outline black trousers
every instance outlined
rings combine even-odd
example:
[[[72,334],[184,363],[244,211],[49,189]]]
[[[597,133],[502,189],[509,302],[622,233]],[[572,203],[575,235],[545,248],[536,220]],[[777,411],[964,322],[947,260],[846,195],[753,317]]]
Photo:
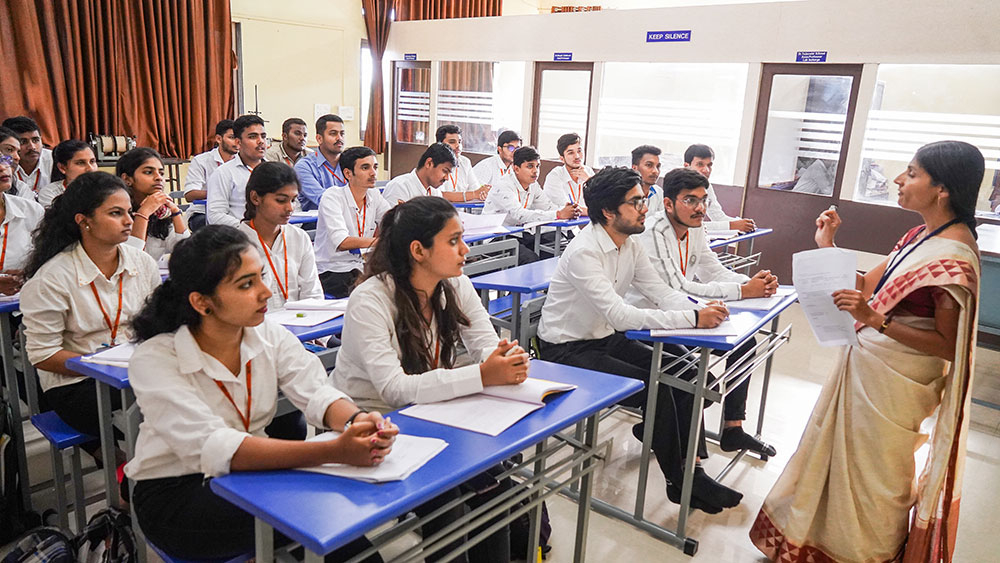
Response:
[[[348,272],[335,272],[327,271],[319,274],[321,285],[325,294],[338,298],[347,298],[353,289],[356,282],[362,273],[360,270],[353,270]]]
[[[207,221],[206,214],[202,213],[192,213],[189,218],[187,226],[194,232],[205,226]]]
[[[741,421],[746,419],[746,402],[749,389],[750,377],[728,393],[723,402],[723,413],[725,421]],[[750,353],[757,343],[756,338],[750,338],[737,348],[726,361],[727,369],[739,362]],[[664,352],[676,356],[683,355],[689,350],[685,347],[670,345],[664,345]],[[712,355],[723,355],[726,351],[718,350],[713,350]]]
[[[96,380],[89,378],[73,384],[56,387],[44,392],[45,399],[52,408],[65,422],[78,431],[99,438],[100,434],[100,419],[98,411],[96,388]],[[111,392],[111,410],[121,410],[121,393]],[[100,447],[100,442],[96,440],[80,446],[90,454],[94,455]],[[122,440],[125,436],[115,428],[115,440]]]

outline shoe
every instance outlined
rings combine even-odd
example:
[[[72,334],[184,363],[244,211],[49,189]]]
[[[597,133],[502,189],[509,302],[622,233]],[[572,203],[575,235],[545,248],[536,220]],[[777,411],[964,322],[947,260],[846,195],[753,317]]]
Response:
[[[706,502],[692,494],[690,505],[691,508],[701,510],[709,514],[716,514],[722,511],[722,507],[717,506]],[[668,482],[666,488],[668,500],[676,504],[680,504],[682,491],[680,487]]]
[[[701,499],[706,503],[724,508],[729,508],[737,506],[741,502],[743,494],[720,483],[708,475],[700,465],[696,465],[694,473],[692,496],[696,496]]]
[[[720,438],[720,448],[726,452],[732,452],[746,449],[759,455],[771,457],[776,456],[776,451],[774,447],[746,433],[741,427],[735,426],[724,428]]]
[[[640,422],[632,426],[632,434],[637,440],[641,442],[643,441],[644,427],[644,423]]]

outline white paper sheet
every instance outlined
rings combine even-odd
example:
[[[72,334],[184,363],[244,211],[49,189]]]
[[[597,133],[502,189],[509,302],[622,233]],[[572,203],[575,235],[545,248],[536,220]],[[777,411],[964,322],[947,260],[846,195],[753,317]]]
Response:
[[[735,336],[741,334],[739,326],[728,319],[716,327],[712,328],[688,328],[666,329],[651,329],[649,334],[653,337],[686,336]]]
[[[102,350],[94,354],[88,355],[81,357],[81,361],[91,363],[109,365],[127,368],[131,357],[135,351],[136,345],[130,342],[126,343]]]
[[[458,212],[459,217],[462,222],[465,236],[500,233],[509,231],[503,224],[506,214],[473,214]]]
[[[348,299],[334,299],[311,298],[292,301],[288,301],[283,305],[285,310],[305,311],[309,310],[324,311],[346,311]]]
[[[266,317],[271,320],[285,326],[296,326],[309,327],[324,323],[344,315],[344,310],[294,310],[282,309],[275,311],[266,313]]]
[[[502,385],[485,387],[481,393],[485,395],[539,405],[543,405],[543,399],[550,394],[568,391],[576,389],[577,385],[559,383],[530,377],[520,384]]]
[[[706,231],[707,238],[711,241],[723,239],[727,239],[732,238],[739,235],[741,233],[737,230],[719,230],[715,231]]]
[[[414,405],[400,411],[404,415],[492,436],[496,436],[530,413],[542,407],[542,404],[522,402],[477,394],[440,402]]]
[[[734,309],[759,310],[770,310],[788,295],[794,293],[794,289],[790,288],[779,288],[774,296],[763,298],[755,298],[743,299],[735,301],[730,301],[726,303],[729,308]]]
[[[854,252],[838,248],[822,248],[793,254],[793,282],[798,295],[798,300],[815,335],[818,342],[821,346],[857,345],[857,337],[854,327],[854,319],[848,312],[838,310],[833,301],[832,293],[841,289],[854,289],[856,285],[857,256]]]
[[[403,480],[446,448],[448,443],[442,439],[399,434],[390,453],[379,466],[361,467],[335,463],[325,464],[320,466],[299,469],[301,470],[339,476],[372,483]],[[340,436],[339,432],[325,432],[306,441],[328,441]]]

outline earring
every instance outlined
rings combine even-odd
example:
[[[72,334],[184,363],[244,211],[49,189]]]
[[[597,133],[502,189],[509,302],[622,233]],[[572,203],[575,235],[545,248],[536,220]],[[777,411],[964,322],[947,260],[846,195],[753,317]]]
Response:
[[[88,231],[90,230],[90,226],[89,225],[85,225],[85,229]]]

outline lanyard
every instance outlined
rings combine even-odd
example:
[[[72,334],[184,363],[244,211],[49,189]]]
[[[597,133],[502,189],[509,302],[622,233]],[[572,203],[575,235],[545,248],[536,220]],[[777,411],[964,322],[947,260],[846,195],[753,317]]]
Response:
[[[110,317],[103,305],[94,282],[90,282],[90,286],[102,314],[105,322],[110,331],[111,337],[111,345],[115,344],[117,332],[119,327],[122,309],[123,282],[124,272],[119,276],[118,293],[118,308],[115,319],[114,324],[111,323]]]
[[[685,233],[683,238],[685,242],[685,248],[683,253],[680,257],[680,267],[682,272],[682,276],[686,276],[686,269],[689,262],[689,248],[690,238],[689,233]],[[681,243],[679,238],[678,240],[678,251],[680,256],[681,250]]]
[[[290,166],[294,166],[294,163],[291,158],[286,155],[284,156],[283,157],[284,161]]]
[[[334,169],[329,166],[328,162],[324,161],[321,165],[326,168],[329,173],[331,174],[335,181],[340,182],[341,185],[344,185],[348,182],[336,174]]]
[[[9,222],[3,225],[3,234],[2,251],[0,251],[0,271],[2,271],[5,263],[6,252],[7,248]]]
[[[361,207],[361,210],[356,212],[356,219],[358,231],[357,237],[364,237],[364,230],[366,226],[367,202],[367,196],[364,197]]]
[[[929,239],[939,234],[948,227],[959,222],[959,218],[955,218],[933,231],[914,245],[904,255],[903,250],[907,244],[916,238],[906,242],[886,268],[875,289],[872,294],[873,298],[877,294],[888,280],[893,271],[914,251],[922,244]],[[917,234],[919,234],[927,227],[923,226]]]
[[[520,185],[519,181],[515,183],[515,193],[518,199],[518,203],[522,203],[521,196],[521,192],[525,191]],[[530,191],[527,191],[522,205],[523,208],[526,209],[530,199]]]
[[[458,191],[458,173],[457,169],[454,173],[450,173],[448,176],[449,181],[451,182],[453,187],[453,191]]]
[[[236,411],[242,422],[246,432],[249,432],[252,395],[252,376],[251,361],[246,362],[246,382],[247,390],[246,413],[241,412],[231,395],[221,381],[214,380],[216,384],[224,395],[232,405]]]
[[[34,183],[31,188],[36,194],[38,191],[38,186],[41,176],[41,172],[36,167],[36,174]],[[21,170],[16,171],[19,180],[24,181],[26,177],[30,177],[31,175],[26,176],[22,176]]]
[[[282,285],[276,269],[271,258],[271,254],[266,243],[263,240],[260,234],[255,227],[252,219],[248,224],[257,234],[260,243],[264,251],[277,284],[279,290],[282,294],[284,299],[288,301],[288,290],[289,286],[287,246],[284,229],[280,229],[282,239],[284,254],[284,287]]]
[[[570,200],[571,198],[571,203],[576,204],[581,200],[582,192],[582,186],[583,182],[575,183],[572,180],[568,181]],[[574,190],[574,184],[575,184],[576,190]]]

